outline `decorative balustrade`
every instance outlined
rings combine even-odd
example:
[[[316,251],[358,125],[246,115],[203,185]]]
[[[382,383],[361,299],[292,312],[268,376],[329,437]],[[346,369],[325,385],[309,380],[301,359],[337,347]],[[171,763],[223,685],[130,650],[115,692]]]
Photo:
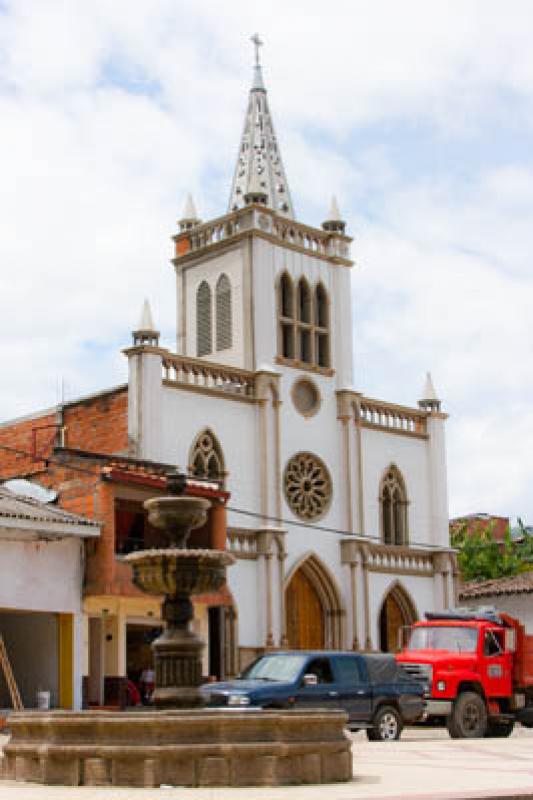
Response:
[[[297,223],[278,216],[269,209],[255,206],[247,206],[215,220],[195,227],[175,237],[177,259],[229,239],[244,231],[256,229],[282,242],[314,255],[325,257],[336,257],[346,260],[350,258],[349,245],[350,239],[344,235],[334,234]]]
[[[197,390],[209,390],[216,391],[231,397],[254,400],[255,394],[255,377],[253,372],[201,360],[168,353],[162,357],[163,380],[179,384],[180,386]]]
[[[434,566],[433,562],[434,554],[424,550],[411,548],[406,545],[401,546],[378,544],[370,544],[366,552],[366,563],[368,571],[389,572],[401,574],[413,574],[432,575],[434,571]]]
[[[367,398],[362,398],[359,402],[359,417],[363,425],[380,428],[396,432],[423,436],[427,435],[426,415],[423,411]]]
[[[228,529],[227,534],[227,551],[234,555],[238,559],[252,559],[254,560],[258,558],[258,542],[257,531],[242,529]]]

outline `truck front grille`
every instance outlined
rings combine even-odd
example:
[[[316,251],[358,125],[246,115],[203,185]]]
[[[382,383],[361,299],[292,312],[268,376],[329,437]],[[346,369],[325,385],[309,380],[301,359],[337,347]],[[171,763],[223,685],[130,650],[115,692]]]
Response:
[[[432,665],[413,663],[402,663],[403,670],[408,674],[410,678],[425,685],[431,689],[433,669]]]

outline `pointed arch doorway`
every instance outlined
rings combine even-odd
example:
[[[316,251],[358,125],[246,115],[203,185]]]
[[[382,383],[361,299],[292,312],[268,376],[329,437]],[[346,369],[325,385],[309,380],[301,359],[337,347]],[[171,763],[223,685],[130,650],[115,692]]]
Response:
[[[387,593],[382,604],[379,616],[379,637],[380,649],[384,652],[397,652],[400,648],[400,631],[402,627],[410,625],[419,617],[410,597],[400,584],[396,582]]]
[[[342,647],[342,623],[344,612],[340,595],[332,577],[319,559],[313,555],[309,555],[300,562],[289,577],[286,587],[285,596],[286,626],[288,646],[292,649],[325,649]]]

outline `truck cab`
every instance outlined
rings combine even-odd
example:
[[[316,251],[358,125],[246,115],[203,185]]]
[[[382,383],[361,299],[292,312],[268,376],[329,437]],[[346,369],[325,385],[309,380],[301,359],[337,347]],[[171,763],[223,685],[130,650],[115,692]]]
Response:
[[[429,717],[443,718],[453,739],[487,735],[508,736],[513,728],[516,710],[524,707],[526,701],[525,692],[517,691],[517,628],[522,628],[514,619],[492,612],[457,610],[438,614],[426,614],[426,620],[415,623],[410,629],[405,648],[397,655],[397,660],[412,677],[425,682],[429,695],[427,713]]]

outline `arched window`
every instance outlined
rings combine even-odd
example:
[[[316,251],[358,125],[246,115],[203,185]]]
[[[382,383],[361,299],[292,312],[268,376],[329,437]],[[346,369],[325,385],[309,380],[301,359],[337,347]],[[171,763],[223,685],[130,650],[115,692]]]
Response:
[[[205,429],[196,438],[191,449],[189,472],[196,477],[222,481],[225,473],[224,460],[221,448],[217,438],[209,429]]]
[[[307,281],[302,277],[298,283],[297,292],[297,317],[298,323],[297,328],[298,350],[298,357],[302,362],[310,364],[313,363],[313,348],[311,318],[311,293]]]
[[[328,293],[321,282],[312,290],[306,278],[301,276],[295,287],[289,274],[285,271],[279,279],[278,290],[278,299],[279,355],[285,360],[293,361],[296,367],[307,366],[329,369],[331,365],[330,344],[330,314]]]
[[[196,321],[197,343],[197,356],[200,357],[212,353],[212,309],[211,290],[207,282],[203,281],[198,288],[196,298]]]
[[[223,273],[217,281],[216,290],[216,347],[217,351],[228,349],[232,348],[232,310],[231,285],[228,276]]]
[[[380,489],[381,527],[382,540],[385,544],[404,545],[408,544],[408,518],[407,511],[408,503],[404,480],[400,472],[395,465],[391,465],[385,473],[382,479]]]
[[[321,367],[330,367],[330,361],[329,324],[329,303],[327,293],[323,285],[320,283],[316,286],[315,293],[315,347],[316,363]]]
[[[294,319],[295,315],[294,306],[294,290],[292,280],[288,274],[284,273],[279,281],[278,300],[278,309],[279,331],[280,344],[279,347],[280,355],[288,359],[295,359],[295,330]]]

